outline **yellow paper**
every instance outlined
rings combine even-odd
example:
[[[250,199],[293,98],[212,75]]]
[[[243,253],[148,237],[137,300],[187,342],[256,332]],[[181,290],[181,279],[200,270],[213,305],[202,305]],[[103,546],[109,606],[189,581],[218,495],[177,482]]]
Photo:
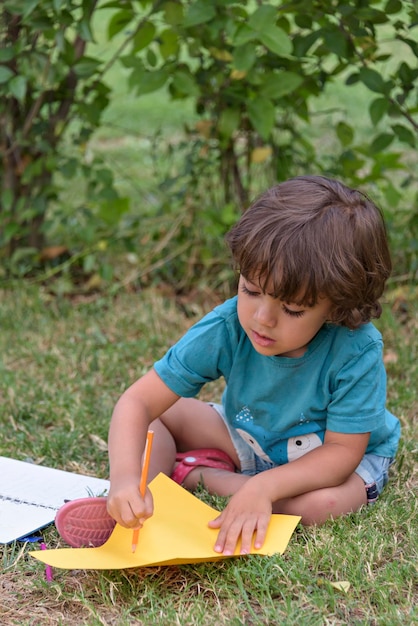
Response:
[[[159,474],[149,485],[154,499],[154,515],[148,519],[140,531],[136,552],[132,554],[132,530],[126,529],[117,524],[108,541],[98,548],[67,548],[29,552],[40,561],[55,567],[67,569],[118,569],[149,566],[193,563],[207,561],[216,561],[227,557],[212,550],[219,530],[208,528],[208,522],[218,516],[219,512],[207,505],[163,474]],[[262,548],[258,550],[252,549],[251,554],[271,555],[277,553],[283,553],[300,519],[298,516],[272,515],[266,539]],[[238,545],[235,555],[240,555]]]

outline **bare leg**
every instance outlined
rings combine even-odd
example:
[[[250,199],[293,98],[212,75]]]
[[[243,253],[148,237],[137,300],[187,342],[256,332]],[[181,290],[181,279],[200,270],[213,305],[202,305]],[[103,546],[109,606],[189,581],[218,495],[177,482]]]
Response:
[[[152,480],[160,471],[170,476],[174,468],[176,452],[186,452],[193,449],[210,448],[220,449],[228,454],[238,469],[239,461],[225,424],[215,409],[206,403],[195,399],[180,398],[172,407],[152,423],[150,428],[155,432],[148,479]],[[183,485],[192,490],[196,488],[201,478],[209,492],[227,496],[235,493],[248,477],[218,469],[197,467],[190,472]]]
[[[154,431],[154,435],[148,475],[148,480],[150,481],[161,472],[169,476],[170,476],[173,470],[176,456],[176,444],[171,434],[160,420],[156,418],[150,426],[150,430]]]
[[[367,504],[367,499],[364,482],[358,474],[353,473],[346,482],[339,486],[326,488],[302,494],[293,498],[284,499],[274,503],[273,508],[273,513],[278,513],[294,515],[301,515],[303,525],[323,524],[326,520],[333,518],[359,510],[361,506]]]

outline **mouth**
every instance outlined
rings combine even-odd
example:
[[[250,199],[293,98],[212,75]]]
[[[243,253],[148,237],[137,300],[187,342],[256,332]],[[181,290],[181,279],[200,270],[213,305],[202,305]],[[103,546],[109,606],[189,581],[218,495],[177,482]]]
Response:
[[[274,345],[275,344],[275,340],[269,337],[262,335],[257,332],[253,330],[251,332],[252,340],[258,345],[262,347],[269,347]]]

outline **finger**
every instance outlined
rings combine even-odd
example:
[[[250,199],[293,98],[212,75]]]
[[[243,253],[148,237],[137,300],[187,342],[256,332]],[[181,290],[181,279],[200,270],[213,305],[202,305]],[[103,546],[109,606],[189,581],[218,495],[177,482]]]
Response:
[[[108,507],[108,511],[110,515],[114,518],[117,523],[126,528],[131,528],[135,527],[138,523],[138,519],[133,515],[131,507],[127,503],[127,505],[119,507]]]
[[[142,526],[143,521],[140,520],[143,520],[150,516],[149,515],[146,510],[146,506],[144,500],[136,498],[134,502],[128,502],[131,512],[131,527],[137,527],[141,523]]]
[[[255,521],[251,520],[245,524],[242,529],[241,536],[241,543],[240,554],[244,555],[250,553],[251,551],[255,528]]]
[[[113,500],[115,499],[108,498],[107,503],[107,511],[110,516],[119,524],[123,526],[125,526],[125,522],[123,520],[121,512],[121,507]]]
[[[145,497],[145,511],[144,515],[145,519],[147,519],[153,515],[154,509],[154,504],[153,497],[151,492],[148,488]]]
[[[221,527],[223,518],[223,516],[222,514],[213,520],[208,521],[208,525],[209,527],[214,529],[219,528]]]
[[[259,550],[263,546],[269,525],[270,517],[262,517],[258,522],[256,531],[254,539],[254,548]]]
[[[118,523],[127,528],[138,528],[139,520],[144,517],[144,503],[141,499],[133,497],[134,502],[130,499],[112,503],[108,508],[109,513],[114,517]]]
[[[223,553],[226,557],[234,554],[237,544],[239,538],[241,533],[242,528],[242,524],[239,519],[226,527],[225,524],[220,529],[214,549],[217,552]]]

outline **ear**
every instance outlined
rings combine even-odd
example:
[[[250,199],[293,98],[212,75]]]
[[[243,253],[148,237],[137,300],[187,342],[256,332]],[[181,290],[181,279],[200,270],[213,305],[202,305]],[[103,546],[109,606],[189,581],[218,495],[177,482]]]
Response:
[[[325,322],[332,323],[334,322],[335,317],[336,309],[335,305],[331,304],[330,308],[327,313],[324,317]]]

